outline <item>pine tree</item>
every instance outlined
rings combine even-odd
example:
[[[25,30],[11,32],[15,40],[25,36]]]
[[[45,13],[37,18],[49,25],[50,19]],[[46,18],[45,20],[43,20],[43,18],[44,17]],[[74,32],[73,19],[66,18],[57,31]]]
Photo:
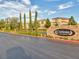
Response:
[[[47,17],[45,27],[48,28],[51,26],[51,23]]]
[[[22,17],[20,12],[20,30],[22,30]]]
[[[26,14],[24,14],[24,29],[26,32]]]
[[[68,25],[76,25],[77,23],[74,19],[74,17],[72,15],[71,18],[70,17]]]

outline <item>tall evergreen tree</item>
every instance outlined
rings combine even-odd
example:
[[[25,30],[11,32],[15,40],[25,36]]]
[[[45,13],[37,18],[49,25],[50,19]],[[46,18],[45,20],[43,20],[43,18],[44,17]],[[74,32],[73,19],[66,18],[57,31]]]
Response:
[[[6,30],[10,30],[10,25],[8,17],[6,20]]]
[[[68,25],[76,25],[77,23],[74,19],[74,17],[72,15],[71,18],[70,17]]]
[[[51,26],[51,23],[47,17],[45,27],[48,28]]]
[[[33,29],[32,19],[31,10],[29,10],[29,30],[32,31]]]
[[[26,32],[26,14],[24,14],[24,29]]]
[[[37,30],[38,26],[37,17],[38,14],[36,10],[35,12],[35,16],[34,25],[35,32],[37,36]]]
[[[20,30],[22,30],[22,17],[20,12]]]

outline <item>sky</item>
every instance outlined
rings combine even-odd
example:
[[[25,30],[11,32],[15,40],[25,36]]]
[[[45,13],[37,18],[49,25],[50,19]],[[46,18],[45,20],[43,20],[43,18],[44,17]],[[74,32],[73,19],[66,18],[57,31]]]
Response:
[[[8,17],[14,17],[12,16],[17,17],[19,17],[19,15],[21,12],[23,16],[24,13],[26,13],[27,21],[29,16],[28,17],[29,8],[32,12],[32,18],[34,18],[35,13],[33,12],[38,11],[38,19],[40,19],[49,18],[49,19],[57,17],[65,17],[69,18],[70,16],[74,16],[75,19],[78,23],[79,21],[79,0],[0,0],[0,19],[4,19]]]

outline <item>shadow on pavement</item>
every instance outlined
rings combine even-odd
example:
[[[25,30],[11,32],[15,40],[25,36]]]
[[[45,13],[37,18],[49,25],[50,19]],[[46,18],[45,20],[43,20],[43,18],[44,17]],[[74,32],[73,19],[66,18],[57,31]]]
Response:
[[[7,59],[32,59],[27,55],[26,54],[22,47],[14,47],[8,50],[7,51]]]

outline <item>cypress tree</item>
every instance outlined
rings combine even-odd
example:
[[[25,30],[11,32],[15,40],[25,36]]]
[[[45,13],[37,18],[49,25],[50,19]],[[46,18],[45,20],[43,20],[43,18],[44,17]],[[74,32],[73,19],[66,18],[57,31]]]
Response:
[[[31,33],[33,29],[32,19],[31,12],[31,10],[29,10],[29,11],[29,29]]]
[[[24,29],[26,32],[26,14],[24,12]]]
[[[10,30],[10,25],[9,21],[10,21],[7,17],[6,22],[6,30]]]
[[[36,10],[35,12],[35,16],[34,27],[36,35],[37,37],[37,31],[38,25],[37,18],[37,14],[38,14]]]
[[[22,17],[20,12],[20,30],[22,30]]]

